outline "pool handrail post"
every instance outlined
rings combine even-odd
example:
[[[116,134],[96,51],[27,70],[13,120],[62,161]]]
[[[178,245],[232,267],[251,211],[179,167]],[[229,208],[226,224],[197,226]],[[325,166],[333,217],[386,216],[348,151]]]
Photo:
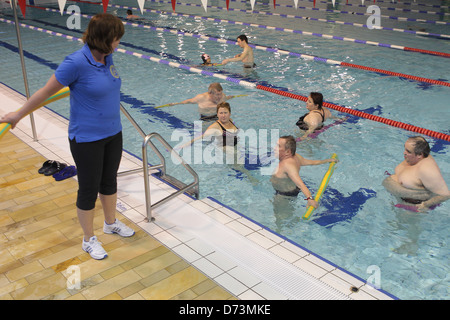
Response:
[[[144,182],[146,206],[147,220],[149,222],[154,221],[152,214],[152,209],[185,192],[190,189],[194,189],[194,195],[198,200],[199,194],[199,179],[197,174],[184,160],[178,153],[173,150],[172,146],[165,141],[159,133],[151,133],[147,135],[123,106],[124,105],[120,104],[120,109],[130,122],[136,129],[144,139],[142,146],[142,155],[144,178]],[[155,136],[165,148],[170,151],[191,174],[194,178],[194,182],[181,188],[175,192],[152,205],[151,203],[149,177],[149,169],[156,169],[160,170],[162,178],[166,176],[166,162],[164,157],[155,145],[150,140]],[[149,165],[147,154],[147,146],[149,145],[160,160],[160,164],[156,165]],[[119,176],[132,174],[140,171],[142,169],[134,169],[127,171],[118,173]]]
[[[142,147],[142,151],[144,178],[145,195],[146,203],[147,222],[155,221],[152,215],[152,210],[168,201],[192,188],[195,192],[195,196],[198,200],[199,194],[199,180],[198,175],[184,160],[178,153],[173,150],[172,146],[165,141],[158,133],[154,132],[147,135],[144,139]],[[162,174],[165,175],[166,169],[164,158],[156,146],[150,140],[155,137],[167,150],[169,150],[173,156],[175,156],[194,178],[194,182],[181,188],[175,192],[153,204],[151,204],[150,190],[149,175],[149,169],[162,169]],[[147,154],[147,146],[149,145],[159,158],[162,164],[151,166],[148,165]]]
[[[14,14],[15,26],[18,45],[19,54],[21,62],[23,78],[24,78],[24,83],[27,100],[30,98],[29,88],[28,83],[26,70],[24,57],[22,43],[20,33],[18,17],[17,12],[17,6],[16,1],[12,1],[12,5]],[[36,143],[37,139],[38,141],[37,136],[35,124],[33,113],[29,113],[30,117],[32,131],[33,135],[33,139]]]

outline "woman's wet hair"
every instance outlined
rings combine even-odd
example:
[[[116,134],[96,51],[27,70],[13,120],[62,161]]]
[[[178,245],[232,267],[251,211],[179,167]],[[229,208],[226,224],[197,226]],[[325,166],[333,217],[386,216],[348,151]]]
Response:
[[[207,58],[210,58],[208,54],[205,53],[201,55],[201,58],[204,63],[207,63],[205,62],[209,59]]]
[[[231,115],[231,108],[229,103],[227,102],[222,102],[218,104],[216,110],[217,114],[218,113],[220,108],[224,108],[228,109],[228,110]]]
[[[317,107],[320,109],[322,109],[323,101],[323,95],[321,93],[317,92],[312,92],[311,91],[310,96],[315,104],[319,106]]]

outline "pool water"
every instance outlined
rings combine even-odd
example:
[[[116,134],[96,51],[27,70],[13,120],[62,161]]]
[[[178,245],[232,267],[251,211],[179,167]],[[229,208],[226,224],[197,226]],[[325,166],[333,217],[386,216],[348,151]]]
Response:
[[[448,215],[450,203],[446,202],[427,214],[416,214],[394,207],[396,200],[382,187],[382,181],[403,159],[403,146],[406,139],[417,134],[369,120],[350,116],[344,123],[332,127],[307,142],[298,143],[297,152],[308,159],[325,159],[337,152],[339,161],[319,207],[308,222],[300,219],[306,209],[304,198],[280,201],[276,198],[267,174],[267,157],[271,155],[272,137],[290,134],[299,135],[295,122],[306,110],[304,102],[183,70],[125,54],[115,53],[114,60],[122,80],[122,103],[146,133],[158,132],[174,146],[180,143],[179,132],[193,134],[198,116],[197,106],[183,105],[157,109],[153,107],[173,102],[178,102],[206,91],[210,82],[220,82],[227,95],[249,95],[230,100],[233,122],[245,132],[267,133],[265,150],[247,145],[246,163],[239,167],[227,164],[196,163],[192,157],[187,159],[200,177],[200,198],[212,197],[266,227],[364,279],[369,279],[373,265],[380,270],[381,288],[402,299],[448,299],[449,278]],[[246,73],[238,63],[209,69],[233,78],[257,83],[306,96],[312,91],[322,92],[326,101],[390,119],[449,134],[450,112],[448,106],[449,88],[361,70],[343,67],[255,49],[254,53],[258,68]],[[259,28],[151,12],[146,12],[143,16],[157,26],[170,30],[180,30],[234,40],[238,34],[250,35],[250,43],[275,48],[443,81],[449,81],[449,62],[447,58]],[[294,19],[208,8],[207,14],[202,8],[177,5],[177,12],[307,31],[445,52],[450,52],[450,41],[415,35]],[[139,27],[126,26],[126,32],[121,42],[121,48],[191,66],[201,64],[200,54],[206,51],[215,63],[241,52],[237,46]],[[21,27],[31,94],[44,84],[64,57],[80,47],[80,43]],[[14,26],[1,22],[0,53],[5,61],[0,70],[0,80],[24,94],[23,83]],[[27,18],[22,23],[81,37],[81,31],[65,28],[67,16],[27,7]],[[446,182],[450,183],[450,143],[426,136]],[[124,117],[125,150],[141,158],[142,138]],[[315,194],[328,165],[301,168],[300,175],[311,191]],[[431,32],[450,34],[450,27],[382,19],[383,26],[395,26],[399,28],[426,28]],[[365,18],[343,14],[298,10],[294,14],[363,23]],[[192,179],[183,168],[168,161],[168,173],[187,183]],[[48,106],[68,118],[67,101],[59,101]],[[172,12],[170,3],[147,2],[145,7]],[[79,4],[82,13],[92,15],[100,10],[98,5]],[[0,18],[13,20],[10,8],[1,10]],[[273,13],[273,5],[256,5],[255,9]],[[109,4],[137,6],[135,1],[115,1]],[[276,13],[292,13],[293,8],[277,7]],[[250,9],[249,5],[232,1],[230,6]],[[387,11],[381,14],[404,16],[408,13]],[[125,9],[110,9],[123,17]],[[81,30],[87,26],[88,19],[82,18]],[[226,5],[218,1],[210,1],[211,6]],[[332,111],[338,118],[349,115]],[[156,162],[156,157],[149,155],[149,162]],[[289,1],[280,1],[276,4],[293,4]],[[445,22],[449,16],[440,16]],[[248,163],[256,158],[257,163]]]

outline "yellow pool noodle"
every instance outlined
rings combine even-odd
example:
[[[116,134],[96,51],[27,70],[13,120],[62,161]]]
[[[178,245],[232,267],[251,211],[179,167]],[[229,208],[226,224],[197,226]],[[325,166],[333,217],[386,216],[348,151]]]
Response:
[[[322,195],[328,184],[329,180],[332,175],[334,171],[334,167],[336,163],[337,162],[331,162],[328,170],[324,176],[321,183],[314,200],[317,202],[319,202]],[[306,211],[302,218],[305,220],[308,220],[312,214],[315,209],[313,206],[309,206]],[[337,156],[334,152],[331,158],[336,158],[337,160]]]
[[[154,107],[155,108],[161,108],[171,106],[170,104],[164,104],[166,105],[162,105]]]
[[[35,110],[45,105],[63,98],[69,95],[70,95],[70,91],[68,87],[65,87],[47,99],[36,108]],[[9,123],[1,123],[0,126],[0,139],[2,138],[4,134],[10,130],[11,126]]]

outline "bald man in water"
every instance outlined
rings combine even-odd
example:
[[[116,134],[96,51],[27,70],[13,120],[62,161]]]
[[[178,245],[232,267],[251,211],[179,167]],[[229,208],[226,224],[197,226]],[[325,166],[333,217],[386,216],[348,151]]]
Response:
[[[430,148],[428,143],[423,137],[418,136],[409,138],[404,144],[404,160],[395,169],[395,174],[388,177],[382,182],[385,188],[394,195],[400,198],[405,202],[416,205],[418,211],[423,212],[427,211],[430,207],[450,199],[450,192],[446,183],[435,160],[430,154]]]

